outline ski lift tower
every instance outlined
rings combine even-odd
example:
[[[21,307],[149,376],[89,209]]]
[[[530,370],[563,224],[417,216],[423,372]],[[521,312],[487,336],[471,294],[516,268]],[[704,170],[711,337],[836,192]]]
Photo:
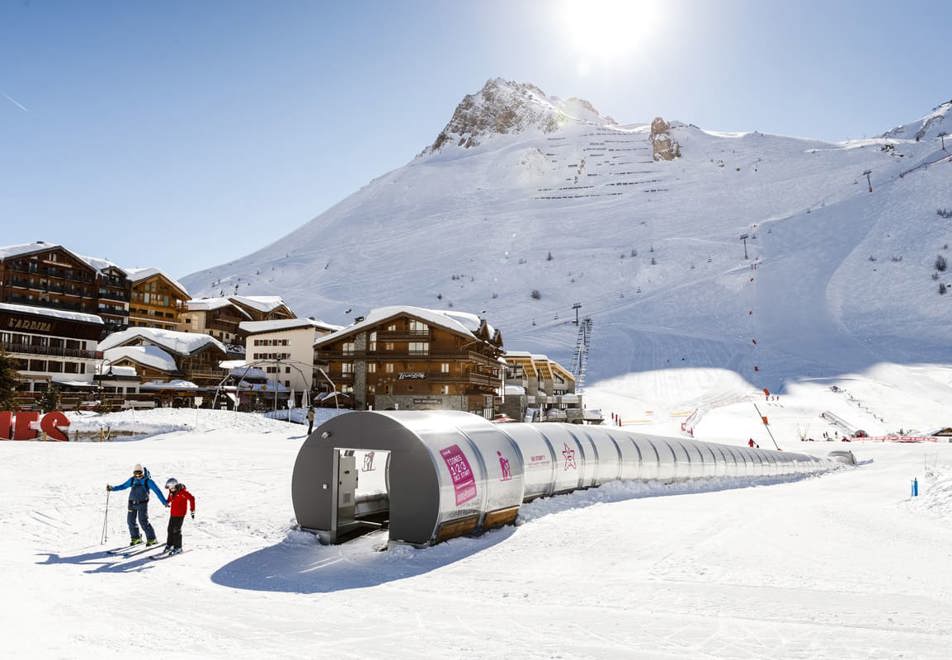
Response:
[[[572,373],[576,382],[575,392],[580,394],[583,390],[592,330],[592,321],[591,317],[585,317],[580,321],[572,369]]]
[[[740,235],[740,240],[742,240],[744,245],[744,259],[746,260],[748,259],[747,240],[750,236],[746,233]]]

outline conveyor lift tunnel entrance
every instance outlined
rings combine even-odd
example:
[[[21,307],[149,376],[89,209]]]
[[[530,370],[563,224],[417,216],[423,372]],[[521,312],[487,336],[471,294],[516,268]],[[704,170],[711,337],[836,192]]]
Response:
[[[305,441],[297,457],[292,478],[293,507],[300,527],[318,534],[323,543],[339,543],[379,528],[389,527],[390,539],[420,546],[514,522],[521,504],[535,498],[596,486],[617,479],[656,479],[668,481],[717,476],[764,475],[821,472],[832,468],[835,463],[807,455],[714,444],[685,439],[643,435],[612,428],[551,423],[497,425],[473,414],[450,411],[369,411],[342,414],[323,424]]]

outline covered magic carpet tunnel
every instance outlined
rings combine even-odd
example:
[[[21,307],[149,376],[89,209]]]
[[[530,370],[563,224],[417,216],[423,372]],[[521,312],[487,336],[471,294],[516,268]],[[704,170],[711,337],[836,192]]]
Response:
[[[373,530],[389,527],[390,540],[422,546],[514,522],[521,504],[537,498],[593,487],[620,479],[677,481],[713,477],[808,474],[831,470],[839,463],[802,454],[723,445],[693,440],[636,433],[617,428],[553,423],[494,424],[479,416],[455,411],[363,411],[343,414],[324,423],[307,438],[297,455],[292,478],[293,507],[300,528],[317,534],[323,543],[340,543]]]

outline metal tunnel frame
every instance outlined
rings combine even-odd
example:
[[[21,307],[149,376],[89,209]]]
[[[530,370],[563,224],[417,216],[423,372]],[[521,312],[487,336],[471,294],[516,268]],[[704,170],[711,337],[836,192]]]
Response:
[[[709,477],[805,474],[831,470],[837,463],[809,455],[715,444],[689,439],[648,435],[615,428],[551,423],[492,424],[480,416],[454,411],[365,411],[342,414],[324,423],[307,438],[297,455],[292,478],[292,501],[300,528],[315,532],[324,543],[336,543],[388,524],[390,539],[420,546],[514,522],[521,504],[536,498],[588,488],[619,479],[676,481]],[[355,456],[366,451],[387,452],[386,491],[360,501],[356,494],[360,473]]]

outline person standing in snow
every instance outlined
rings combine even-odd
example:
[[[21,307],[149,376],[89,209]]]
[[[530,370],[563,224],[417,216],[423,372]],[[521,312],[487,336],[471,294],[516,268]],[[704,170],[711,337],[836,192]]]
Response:
[[[308,409],[306,416],[308,423],[308,436],[312,433],[315,416],[315,410],[312,404]]]
[[[140,524],[146,535],[146,545],[151,546],[157,543],[155,532],[149,521],[148,514],[149,491],[152,490],[163,504],[163,506],[167,506],[167,501],[152,479],[148,470],[143,468],[141,464],[136,464],[131,478],[117,486],[106,485],[106,491],[116,491],[130,489],[128,504],[127,522],[131,537],[130,545],[137,545],[143,542],[139,530]]]
[[[182,553],[182,528],[187,510],[190,504],[192,520],[195,515],[195,497],[187,491],[185,484],[179,482],[174,478],[169,478],[165,485],[169,493],[170,516],[168,525],[165,552],[172,554]]]

